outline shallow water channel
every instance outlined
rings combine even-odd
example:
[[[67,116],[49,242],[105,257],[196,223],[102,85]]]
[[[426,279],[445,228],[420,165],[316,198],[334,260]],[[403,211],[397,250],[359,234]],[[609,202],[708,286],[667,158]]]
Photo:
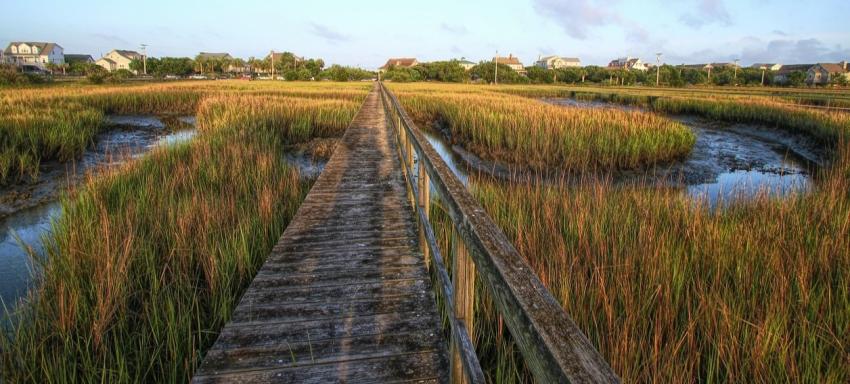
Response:
[[[95,145],[84,154],[74,165],[46,164],[38,180],[26,185],[0,189],[0,197],[15,204],[5,204],[0,219],[0,304],[0,318],[3,312],[2,306],[11,309],[19,298],[25,294],[38,270],[25,248],[29,247],[34,255],[43,255],[42,238],[50,232],[52,220],[60,215],[62,210],[57,196],[70,184],[77,181],[86,173],[105,167],[119,165],[133,158],[139,157],[155,148],[187,141],[195,135],[194,117],[177,117],[173,129],[166,126],[161,119],[150,116],[109,116],[106,121],[114,127],[98,135]]]
[[[694,198],[707,199],[710,205],[715,205],[718,201],[736,198],[749,198],[761,193],[778,196],[805,191],[811,184],[811,170],[821,161],[815,144],[803,136],[790,134],[763,127],[741,124],[722,124],[690,116],[671,116],[691,129],[696,135],[696,142],[691,153],[684,159],[639,170],[615,172],[609,175],[615,183],[644,183],[677,187]],[[442,134],[432,131],[426,131],[425,136],[456,175],[466,184],[470,173],[488,173],[503,179],[515,178],[516,172],[512,172],[508,166],[483,161],[457,145],[452,145]],[[628,111],[634,111],[640,108],[599,102],[587,102],[570,99],[546,99],[543,101],[569,108],[613,108]]]

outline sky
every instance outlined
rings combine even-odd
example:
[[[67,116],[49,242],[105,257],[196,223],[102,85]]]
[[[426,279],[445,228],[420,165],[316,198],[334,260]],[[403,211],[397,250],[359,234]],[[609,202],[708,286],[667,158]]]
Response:
[[[138,50],[140,44],[148,44],[148,56],[194,56],[199,52],[227,52],[236,57],[263,57],[273,49],[339,64],[375,69],[391,57],[415,57],[424,62],[462,57],[475,62],[492,58],[496,54],[517,56],[529,66],[541,55],[579,57],[583,64],[606,65],[613,57],[634,56],[653,63],[657,52],[662,52],[662,62],[671,64],[733,61],[738,58],[745,66],[757,62],[802,63],[850,61],[850,0],[825,0],[817,2],[754,0],[638,0],[520,0],[500,1],[430,0],[411,2],[400,0],[203,1],[151,0],[136,2],[81,0],[4,0],[0,37],[3,47],[11,41],[42,41],[59,43],[67,53],[85,53],[97,58],[113,49]]]

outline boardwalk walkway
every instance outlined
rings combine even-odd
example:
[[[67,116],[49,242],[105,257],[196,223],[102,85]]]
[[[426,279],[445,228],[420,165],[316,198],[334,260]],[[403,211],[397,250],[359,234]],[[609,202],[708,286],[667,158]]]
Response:
[[[418,234],[397,154],[394,134],[387,125],[377,86],[367,97],[361,109],[349,127],[328,164],[276,246],[242,298],[231,320],[224,328],[192,381],[196,383],[233,382],[286,382],[309,383],[342,382],[446,382],[448,359],[431,284],[418,243]]]

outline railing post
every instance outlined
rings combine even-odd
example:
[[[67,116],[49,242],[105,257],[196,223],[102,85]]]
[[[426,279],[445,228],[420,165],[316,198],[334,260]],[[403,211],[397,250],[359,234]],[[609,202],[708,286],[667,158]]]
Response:
[[[419,165],[418,189],[419,189],[418,203],[424,214],[427,221],[419,224],[421,224],[419,233],[420,237],[420,244],[423,244],[422,249],[426,268],[430,268],[430,250],[428,246],[424,228],[425,225],[430,225],[430,181],[422,158],[420,158]]]
[[[467,250],[462,237],[457,229],[454,227],[452,231],[453,235],[452,242],[454,251],[453,260],[452,276],[454,291],[454,314],[457,319],[464,324],[469,335],[474,340],[474,323],[473,325],[474,306],[475,266]],[[453,383],[467,383],[466,377],[463,371],[460,350],[453,339],[452,344],[452,367],[451,374]]]

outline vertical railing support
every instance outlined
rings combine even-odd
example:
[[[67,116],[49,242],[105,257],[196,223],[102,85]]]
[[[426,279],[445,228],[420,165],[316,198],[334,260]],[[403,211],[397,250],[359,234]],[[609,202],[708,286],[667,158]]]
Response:
[[[468,253],[462,237],[456,228],[454,228],[452,241],[453,247],[452,276],[454,291],[454,315],[465,327],[468,333],[474,342],[474,322],[473,324],[474,308],[475,266],[473,261]],[[452,342],[452,383],[467,383],[462,367],[460,351],[456,343]]]
[[[420,242],[423,246],[422,247],[424,259],[427,268],[430,268],[430,250],[427,243],[424,226],[426,225],[430,225],[430,181],[424,164],[420,158],[418,169],[419,167],[418,178],[418,204],[426,219],[419,227]]]

